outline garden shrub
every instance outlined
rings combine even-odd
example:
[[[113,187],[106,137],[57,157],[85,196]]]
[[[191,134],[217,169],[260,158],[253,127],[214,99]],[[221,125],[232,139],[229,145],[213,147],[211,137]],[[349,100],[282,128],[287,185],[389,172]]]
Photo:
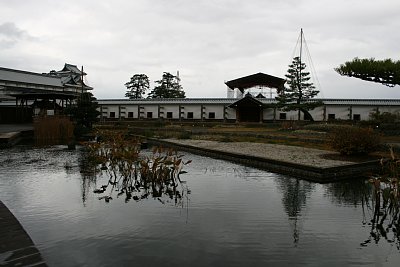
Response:
[[[342,127],[333,131],[330,135],[330,143],[332,148],[337,151],[344,155],[368,154],[378,149],[380,144],[380,135],[371,128],[362,128],[351,126]]]
[[[285,121],[281,123],[281,125],[280,130],[287,131],[291,131],[299,129],[298,123],[296,121],[290,120],[289,121]]]
[[[394,123],[399,122],[400,118],[400,117],[399,113],[394,113],[386,112],[374,111],[376,112],[371,112],[369,118],[370,116],[370,121],[372,121],[377,124],[384,123]]]
[[[322,132],[332,132],[345,128],[349,127],[350,126],[343,123],[341,124],[323,123],[311,123],[313,124],[309,124],[302,127],[303,129],[308,130]]]
[[[190,131],[182,131],[182,133],[181,131],[177,137],[179,139],[191,139],[192,135]]]

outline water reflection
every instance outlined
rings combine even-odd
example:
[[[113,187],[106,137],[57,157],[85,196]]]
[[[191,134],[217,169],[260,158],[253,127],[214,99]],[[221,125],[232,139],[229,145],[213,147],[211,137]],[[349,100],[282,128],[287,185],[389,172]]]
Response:
[[[353,179],[355,180],[337,182],[324,185],[325,189],[325,196],[331,199],[334,204],[347,205],[351,205],[357,208],[360,204],[364,204],[370,201],[373,189],[370,184],[366,183],[366,179]]]
[[[286,213],[288,215],[291,225],[293,233],[293,242],[296,247],[300,237],[299,229],[299,217],[301,217],[303,208],[306,207],[306,203],[312,192],[315,188],[315,184],[307,181],[294,178],[283,177],[276,180],[278,185],[278,189],[282,192],[282,203]]]
[[[368,182],[366,179],[356,179],[356,180],[334,183],[325,185],[325,195],[330,198],[333,203],[341,205],[350,205],[356,207],[361,206],[362,214],[361,223],[362,227],[370,228],[368,237],[360,243],[360,247],[366,247],[370,244],[373,243],[377,244],[383,240],[400,250],[400,220],[399,207],[394,203],[390,203],[383,197],[386,187],[380,188],[380,185],[375,189],[376,184]]]
[[[316,184],[226,162],[185,153],[185,158],[192,159],[193,163],[187,166],[188,175],[183,176],[193,190],[190,196],[190,216],[188,220],[183,210],[172,205],[161,205],[158,200],[124,203],[124,197],[108,204],[98,200],[93,191],[109,181],[109,176],[98,174],[84,162],[86,156],[79,150],[71,152],[64,149],[14,149],[0,152],[0,199],[12,209],[34,241],[42,251],[50,266],[127,266],[134,265],[153,266],[168,265],[185,266],[281,266],[292,265],[313,266],[386,265],[397,266],[400,262],[397,237],[393,239],[394,228],[387,230],[387,222],[399,223],[388,216],[381,228],[378,224],[382,217],[374,224],[375,204],[371,198],[359,198],[362,184],[344,185],[332,184],[326,185]],[[360,250],[360,242],[365,244]],[[363,226],[363,210],[365,218]],[[381,233],[383,227],[386,233]]]
[[[364,247],[373,241],[376,245],[382,240],[384,240],[390,244],[395,246],[400,251],[400,215],[399,198],[400,194],[398,190],[398,182],[397,178],[379,177],[369,179],[369,184],[373,189],[371,200],[372,201],[366,202],[371,205],[363,205],[363,211],[367,210],[370,217],[368,221],[365,224],[371,227],[369,237],[360,245]]]
[[[183,166],[189,164],[190,160],[183,161],[183,155],[179,155],[175,150],[158,147],[154,148],[152,153],[147,152],[143,153],[140,152],[140,143],[130,142],[129,145],[125,143],[112,144],[108,143],[102,144],[89,144],[81,155],[79,166],[82,179],[82,199],[84,206],[90,191],[99,195],[99,200],[103,200],[108,203],[115,198],[124,198],[125,202],[132,200],[137,202],[146,199],[150,197],[157,200],[163,204],[173,201],[175,205],[183,205],[183,198],[187,199],[190,192],[185,181],[179,176],[187,172],[182,170]]]
[[[81,182],[81,192],[83,205],[86,206],[86,203],[88,195],[96,188],[97,176],[99,173],[98,169],[95,163],[89,159],[89,155],[88,151],[84,150],[83,149],[79,155],[79,168],[81,176],[82,181]]]

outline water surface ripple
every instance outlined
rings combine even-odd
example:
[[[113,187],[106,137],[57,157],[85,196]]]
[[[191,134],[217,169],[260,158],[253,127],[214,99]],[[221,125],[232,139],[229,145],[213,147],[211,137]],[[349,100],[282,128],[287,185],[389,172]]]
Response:
[[[49,148],[16,147],[0,151],[0,199],[8,206],[31,236],[50,266],[267,266],[278,266],[299,265],[314,266],[365,265],[400,266],[400,254],[394,243],[383,241],[363,247],[359,245],[368,238],[371,230],[368,224],[362,225],[368,218],[368,209],[363,211],[361,203],[363,182],[321,185],[300,180],[227,162],[185,153],[185,158],[194,161],[184,169],[189,173],[182,176],[191,191],[188,199],[184,198],[180,206],[171,201],[164,203],[152,198],[125,203],[123,198],[115,198],[109,204],[99,199],[92,191],[106,181],[105,175],[93,180],[81,173],[83,151],[68,151],[58,146]]]

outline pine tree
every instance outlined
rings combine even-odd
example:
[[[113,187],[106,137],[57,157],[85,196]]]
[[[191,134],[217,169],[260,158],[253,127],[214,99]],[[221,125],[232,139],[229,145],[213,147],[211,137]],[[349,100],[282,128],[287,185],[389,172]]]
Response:
[[[164,72],[161,80],[155,81],[155,83],[159,85],[154,87],[154,88],[149,94],[148,98],[185,98],[185,92],[184,92],[182,87],[180,84],[180,78],[171,74],[167,72]]]
[[[306,71],[306,64],[302,62],[299,57],[295,57],[292,62],[289,66],[288,73],[284,76],[287,78],[286,83],[287,86],[282,90],[276,98],[278,102],[278,107],[286,111],[297,110],[299,111],[298,116],[299,121],[300,119],[300,112],[303,112],[305,116],[305,119],[313,120],[311,115],[308,111],[313,109],[316,107],[321,105],[321,102],[317,101],[309,101],[313,98],[320,92],[317,90],[315,90],[315,86],[310,81],[310,73]]]
[[[380,83],[389,87],[393,87],[400,84],[400,61],[396,61],[391,59],[380,60],[376,60],[373,58],[367,59],[363,59],[355,58],[351,61],[346,62],[335,69],[336,72],[343,76],[353,77],[372,82]]]
[[[125,95],[127,97],[130,99],[138,99],[143,98],[144,93],[149,89],[150,85],[148,76],[145,74],[136,74],[131,77],[129,82],[125,83],[126,88],[127,86],[127,91]]]
[[[99,117],[101,114],[98,110],[99,106],[96,99],[91,92],[84,92],[79,95],[75,104],[65,109],[65,113],[71,116],[76,123],[74,132],[75,136],[79,136],[83,135],[87,133],[91,130],[93,123],[99,121]]]

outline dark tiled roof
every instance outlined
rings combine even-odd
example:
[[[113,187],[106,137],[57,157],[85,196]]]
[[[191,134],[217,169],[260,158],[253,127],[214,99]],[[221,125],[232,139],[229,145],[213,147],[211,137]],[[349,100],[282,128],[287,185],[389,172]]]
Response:
[[[265,86],[279,89],[283,88],[285,81],[284,79],[270,75],[262,73],[259,73],[255,74],[228,81],[224,83],[231,89],[239,88],[243,93],[244,89],[251,88],[257,86]]]
[[[62,87],[61,81],[60,79],[56,77],[52,77],[48,75],[30,72],[19,70],[3,68],[0,67],[0,81],[15,82],[19,83],[34,84],[38,84],[47,86],[58,87]]]

